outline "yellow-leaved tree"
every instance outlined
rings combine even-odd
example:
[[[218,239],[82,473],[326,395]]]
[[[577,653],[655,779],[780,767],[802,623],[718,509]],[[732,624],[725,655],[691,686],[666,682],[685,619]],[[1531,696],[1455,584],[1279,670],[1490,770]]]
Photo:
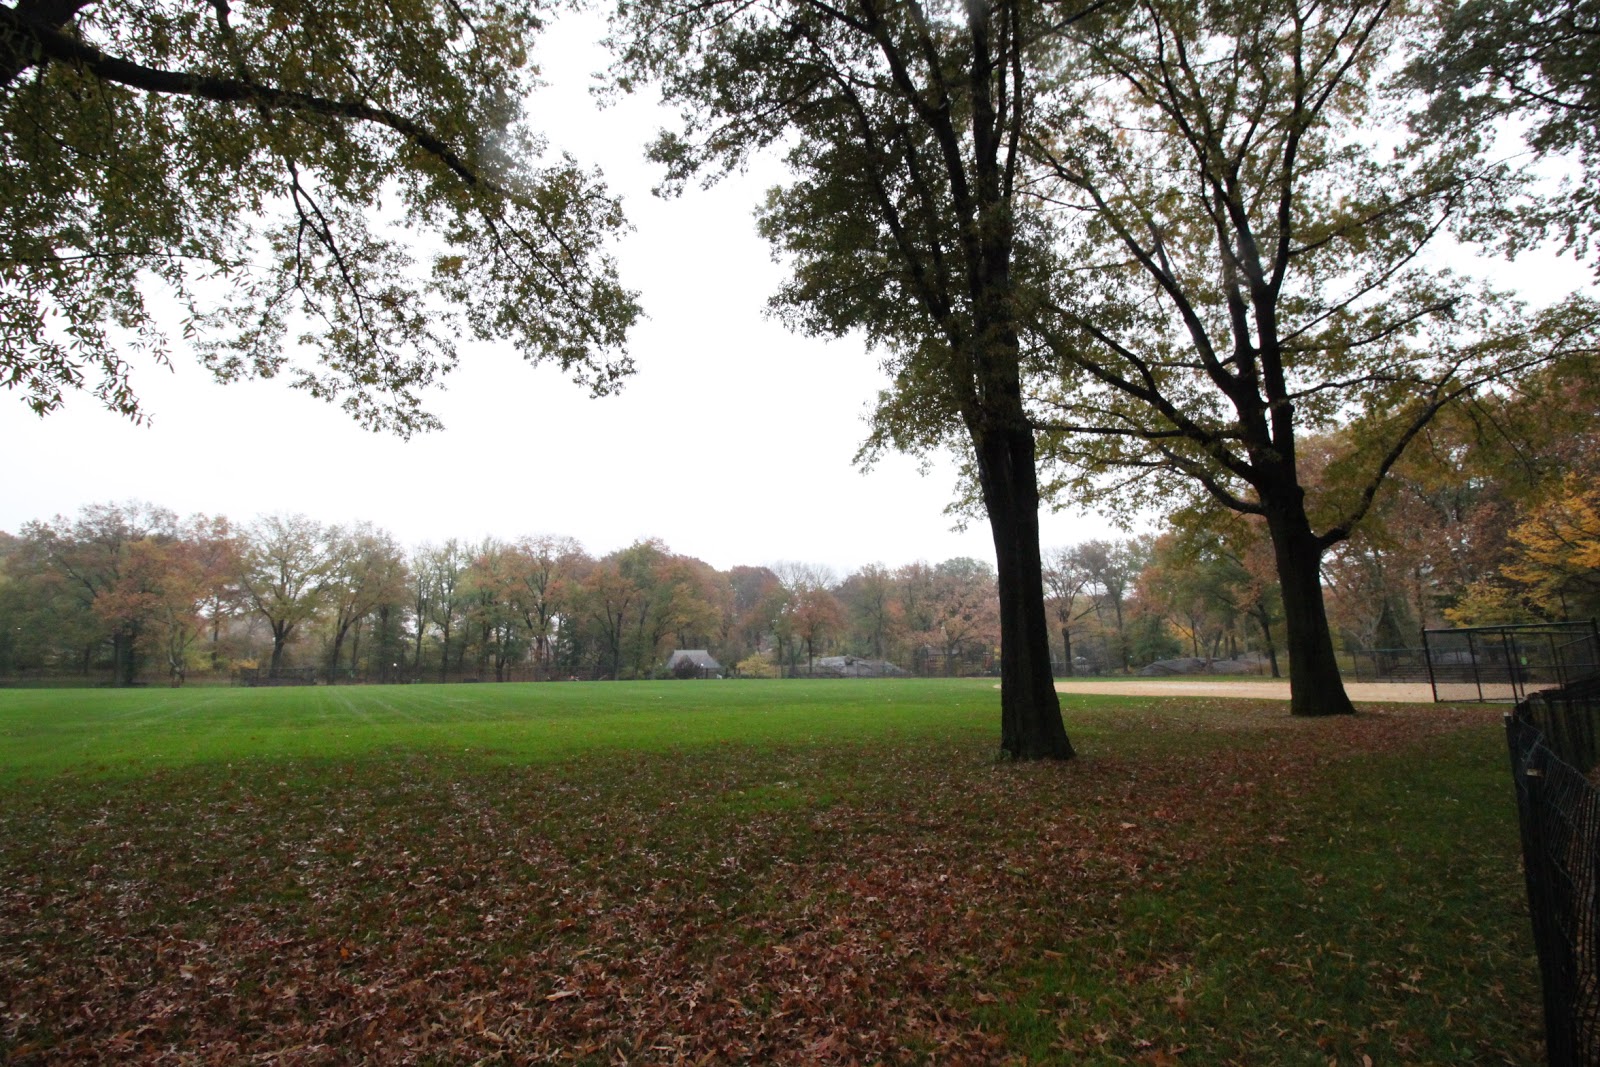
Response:
[[[1504,575],[1525,588],[1529,599],[1539,608],[1553,616],[1575,618],[1591,616],[1600,610],[1600,488],[1588,485],[1577,475],[1568,475],[1560,490],[1535,508],[1527,519],[1512,531],[1511,560],[1501,569]]]

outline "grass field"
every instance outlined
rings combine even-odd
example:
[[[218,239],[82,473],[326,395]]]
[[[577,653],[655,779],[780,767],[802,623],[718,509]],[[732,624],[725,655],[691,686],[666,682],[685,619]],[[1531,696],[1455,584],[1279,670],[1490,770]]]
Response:
[[[1245,1064],[1530,1063],[1539,1058],[1538,995],[1498,713],[1487,709],[1372,705],[1352,720],[1296,721],[1271,701],[1067,697],[1068,729],[1082,756],[1065,766],[997,764],[998,693],[986,682],[833,681],[369,687],[284,690],[0,691],[0,1060],[9,1063],[851,1062]]]

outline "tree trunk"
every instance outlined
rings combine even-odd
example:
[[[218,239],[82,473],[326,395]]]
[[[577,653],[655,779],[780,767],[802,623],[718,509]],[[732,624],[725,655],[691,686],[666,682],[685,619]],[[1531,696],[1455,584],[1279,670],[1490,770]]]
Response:
[[[135,640],[134,634],[126,630],[118,630],[113,636],[113,650],[114,686],[119,687],[130,687],[134,684],[135,666],[134,650]]]
[[[1312,532],[1302,506],[1273,509],[1269,507],[1268,519],[1284,606],[1291,689],[1291,714],[1299,716],[1318,716],[1354,713],[1337,665],[1321,587],[1320,568],[1322,550]]]
[[[451,630],[448,613],[445,620],[441,625],[441,657],[439,677],[440,684],[446,682],[448,677],[450,641]]]
[[[1121,596],[1120,591],[1114,599],[1114,606],[1116,625],[1118,654],[1121,664],[1121,670],[1123,674],[1131,674],[1131,666],[1128,643],[1125,633]]]
[[[349,623],[342,624],[336,623],[329,660],[327,680],[329,684],[334,684],[342,655],[343,644],[347,636]]]
[[[1070,758],[1075,754],[1064,728],[1049,657],[1049,626],[1043,603],[1043,576],[1038,524],[1038,496],[1034,441],[1030,429],[993,429],[973,434],[979,476],[996,550],[1001,639],[1002,750],[1012,759]]]
[[[284,648],[290,631],[278,623],[273,623],[272,627],[273,637],[273,647],[269,669],[272,674],[276,674],[282,665]]]
[[[1064,655],[1063,672],[1065,677],[1074,677],[1074,669],[1069,626],[1063,625],[1061,629]]]
[[[1280,678],[1281,676],[1276,647],[1271,630],[1269,617],[1265,606],[1260,606],[1255,613],[1255,617],[1262,630],[1267,653],[1270,661],[1271,677]]]

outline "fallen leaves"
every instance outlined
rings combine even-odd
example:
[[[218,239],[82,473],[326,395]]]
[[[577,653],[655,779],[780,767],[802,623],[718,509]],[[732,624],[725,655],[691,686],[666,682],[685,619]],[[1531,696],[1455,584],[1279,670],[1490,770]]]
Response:
[[[1002,981],[1036,963],[1061,964],[1087,929],[1111,922],[1122,896],[1179,882],[1194,864],[1289,838],[1276,811],[1286,792],[1265,782],[1304,782],[1329,760],[1411,741],[1442,728],[1439,713],[1364,717],[1258,741],[1253,734],[1223,735],[1213,710],[1204,728],[1224,742],[1119,752],[1062,765],[996,767],[956,744],[758,749],[724,746],[657,759],[616,757],[559,767],[508,767],[416,754],[358,763],[279,763],[222,776],[201,771],[137,783],[61,781],[5,797],[9,831],[0,842],[0,1048],[13,1063],[640,1062],[727,1063],[1001,1062],[1008,1050],[984,1013],[1015,1009],[1022,998]],[[1073,1044],[1124,1048],[1141,1063],[1178,1064],[1187,1047],[1095,1024]],[[1165,989],[1183,976],[1177,963],[1153,968],[1106,961],[1118,981]],[[1195,1010],[1182,986],[1166,1002],[1184,1020]],[[1131,729],[1178,730],[1154,712]],[[1420,975],[1406,970],[1394,980],[1419,991]]]

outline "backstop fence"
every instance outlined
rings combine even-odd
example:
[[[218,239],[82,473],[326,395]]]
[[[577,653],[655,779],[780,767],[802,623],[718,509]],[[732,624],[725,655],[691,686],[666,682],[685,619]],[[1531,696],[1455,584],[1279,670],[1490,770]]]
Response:
[[[1427,648],[1388,648],[1384,649],[1361,649],[1350,651],[1351,673],[1357,682],[1416,682],[1425,683],[1429,681]]]
[[[1525,624],[1424,630],[1425,659],[1436,702],[1519,702],[1538,690],[1557,688],[1600,675],[1600,634],[1594,620],[1576,622]]]
[[[1600,749],[1597,745],[1597,724],[1600,720],[1600,680],[1592,679],[1559,688],[1537,692],[1521,701],[1505,720],[1517,804],[1531,922],[1540,965],[1548,1062],[1553,1067],[1600,1064],[1600,793],[1593,780]]]

